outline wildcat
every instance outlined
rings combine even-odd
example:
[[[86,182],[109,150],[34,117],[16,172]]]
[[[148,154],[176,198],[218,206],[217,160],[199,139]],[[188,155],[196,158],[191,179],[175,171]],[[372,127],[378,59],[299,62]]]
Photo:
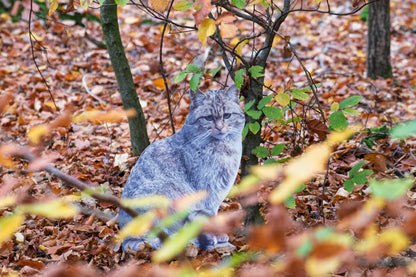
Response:
[[[188,219],[201,215],[216,216],[219,207],[231,188],[238,173],[242,152],[242,132],[245,122],[244,114],[239,105],[239,91],[234,85],[226,90],[211,90],[203,93],[199,90],[195,93],[191,91],[191,103],[189,113],[185,123],[181,130],[172,136],[155,142],[146,148],[132,170],[122,194],[122,198],[136,198],[149,195],[163,195],[171,199],[176,199],[193,192],[205,190],[209,193],[206,198],[193,207]],[[215,236],[210,234],[203,234],[193,242],[203,250],[212,249],[216,247],[228,244],[228,235]],[[140,245],[145,241],[153,248],[158,249],[161,245],[161,241],[157,238],[150,239],[143,237],[129,237],[123,243],[123,250],[131,249],[138,250]],[[121,228],[131,220],[130,216],[120,209],[119,216],[119,222]],[[169,235],[173,234],[181,226],[176,226],[164,231]],[[138,213],[144,213],[143,209]]]

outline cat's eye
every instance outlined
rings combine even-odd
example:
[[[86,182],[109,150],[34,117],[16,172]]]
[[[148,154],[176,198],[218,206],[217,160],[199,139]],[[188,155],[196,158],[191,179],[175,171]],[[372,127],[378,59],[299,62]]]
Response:
[[[227,119],[231,117],[231,113],[225,113],[223,116],[224,119]]]
[[[204,117],[205,119],[205,120],[209,121],[213,121],[214,119],[212,115]]]

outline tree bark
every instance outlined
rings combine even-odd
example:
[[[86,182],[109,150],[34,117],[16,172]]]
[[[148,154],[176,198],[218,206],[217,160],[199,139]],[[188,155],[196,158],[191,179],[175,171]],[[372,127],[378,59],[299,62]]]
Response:
[[[117,6],[113,0],[105,0],[100,9],[102,29],[113,69],[115,73],[124,109],[134,109],[137,115],[128,119],[130,131],[130,136],[133,155],[138,156],[149,144],[149,139],[147,134],[146,123],[142,109],[136,91],[131,72],[124,50],[120,35],[117,14]]]
[[[387,78],[392,78],[392,69],[390,55],[390,0],[380,0],[369,4],[368,17],[368,32],[367,55],[367,76],[374,79],[378,77]]]

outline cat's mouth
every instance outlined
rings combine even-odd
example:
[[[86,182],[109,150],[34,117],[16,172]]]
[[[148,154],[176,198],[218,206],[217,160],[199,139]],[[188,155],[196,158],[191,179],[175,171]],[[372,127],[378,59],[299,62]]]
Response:
[[[221,140],[225,138],[226,136],[227,138],[228,133],[226,132],[215,129],[211,131],[211,136],[215,138],[216,139]]]

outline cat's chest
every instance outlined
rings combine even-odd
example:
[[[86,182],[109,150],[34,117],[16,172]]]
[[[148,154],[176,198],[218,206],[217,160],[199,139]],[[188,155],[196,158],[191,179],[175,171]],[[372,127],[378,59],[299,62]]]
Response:
[[[233,182],[236,176],[241,158],[241,143],[235,142],[227,144],[223,143],[209,144],[194,149],[187,154],[187,162],[188,173],[193,184],[199,184],[199,186],[222,186],[220,187],[228,186],[230,182]]]

